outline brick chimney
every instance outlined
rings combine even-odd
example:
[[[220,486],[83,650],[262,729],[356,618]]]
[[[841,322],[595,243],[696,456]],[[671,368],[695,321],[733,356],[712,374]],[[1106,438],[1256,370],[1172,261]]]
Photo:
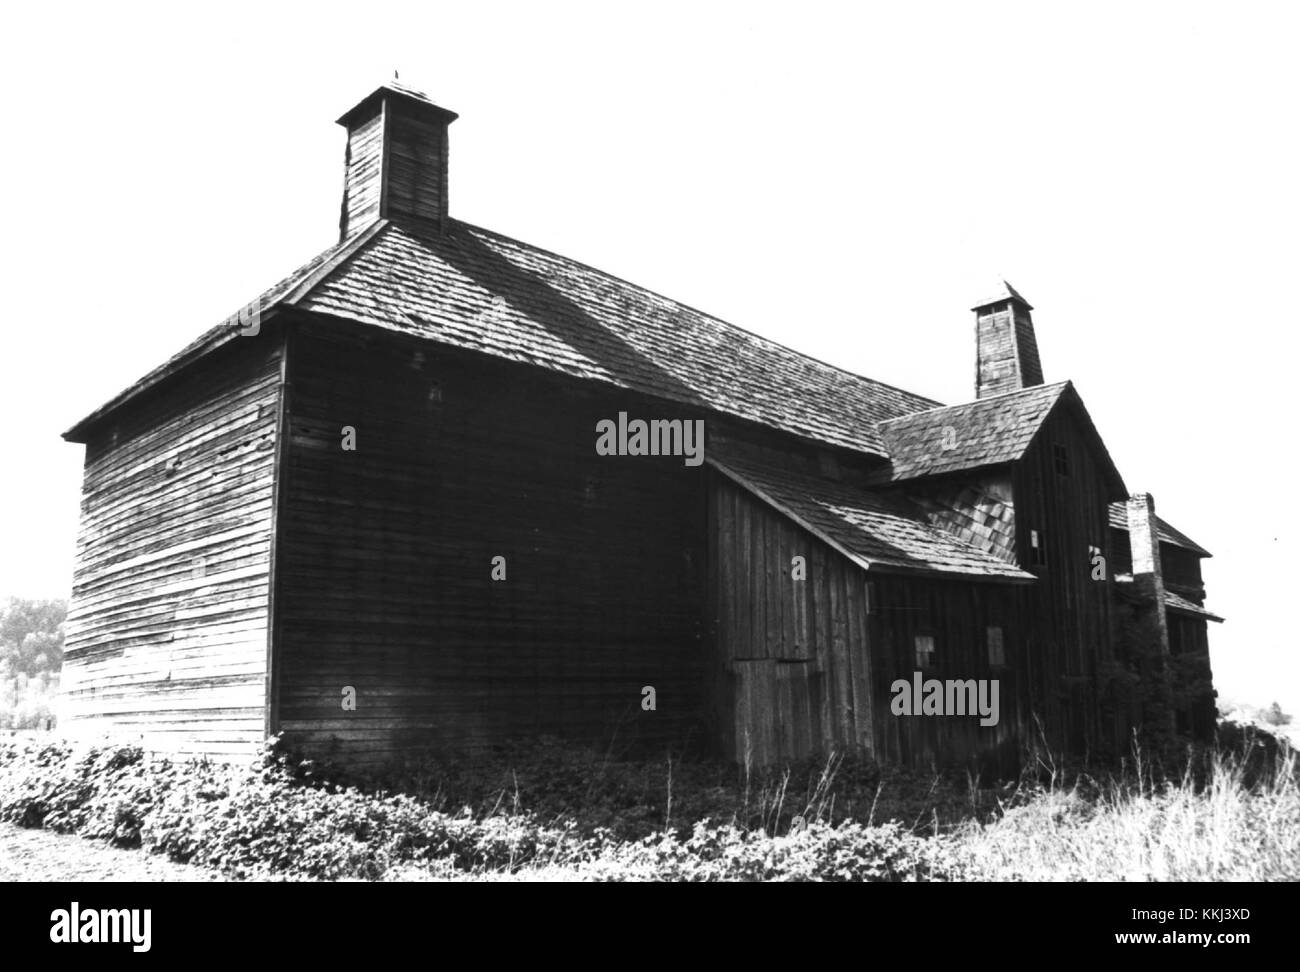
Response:
[[[1002,281],[996,292],[972,308],[976,315],[977,361],[976,398],[980,399],[1043,384],[1043,377],[1031,315],[1032,306],[1006,282]]]
[[[1158,638],[1163,655],[1170,653],[1162,569],[1160,554],[1158,527],[1153,496],[1145,493],[1135,493],[1127,501],[1127,516],[1134,586],[1152,608],[1153,634]]]
[[[340,220],[340,240],[345,239],[380,218],[413,218],[441,225],[448,215],[448,126],[459,116],[436,105],[423,94],[393,81],[383,84],[337,120],[347,131],[345,178]]]

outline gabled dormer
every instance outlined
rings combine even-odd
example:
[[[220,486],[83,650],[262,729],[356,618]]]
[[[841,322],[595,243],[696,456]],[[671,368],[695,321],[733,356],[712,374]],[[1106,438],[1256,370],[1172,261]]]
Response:
[[[891,485],[926,510],[930,520],[994,555],[1027,568],[1046,568],[1049,544],[1060,543],[1056,521],[1081,494],[1085,511],[1068,516],[1089,518],[1087,544],[1104,548],[1106,540],[1106,509],[1109,502],[1127,499],[1127,490],[1074,386],[1068,382],[1036,386],[958,405],[926,410],[881,424],[881,435],[890,456],[889,465],[872,479],[875,485]]]

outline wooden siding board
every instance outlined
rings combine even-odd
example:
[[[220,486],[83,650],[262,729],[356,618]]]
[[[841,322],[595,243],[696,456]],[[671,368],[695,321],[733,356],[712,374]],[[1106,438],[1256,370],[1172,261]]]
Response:
[[[1027,625],[1033,634],[1029,705],[1042,719],[1049,744],[1075,753],[1096,749],[1125,733],[1121,727],[1102,727],[1097,721],[1097,680],[1104,664],[1115,659],[1111,610],[1114,570],[1107,481],[1084,431],[1067,410],[1056,410],[1048,418],[1012,475],[1019,530],[1017,540],[1019,562],[1030,565],[1029,531],[1037,528],[1044,541],[1046,563],[1032,569],[1040,578],[1027,602]],[[1107,567],[1105,580],[1093,580],[1088,545],[1103,549]],[[1054,446],[1062,447],[1068,464],[1066,476],[1056,470]]]
[[[452,352],[415,356],[416,349],[382,342],[357,352],[348,335],[323,329],[294,337],[291,427],[277,611],[281,613],[280,720],[287,733],[313,746],[334,739],[353,762],[374,763],[424,747],[477,748],[515,736],[547,733],[605,746],[679,744],[703,722],[706,679],[699,635],[702,573],[682,567],[705,560],[702,472],[677,458],[601,457],[594,452],[596,421],[619,412],[664,418],[662,407],[541,374],[530,376],[481,356]],[[345,729],[373,716],[373,709],[390,721],[385,739]],[[343,684],[358,688],[358,712],[344,714],[338,701]],[[357,428],[357,452],[342,452],[338,430],[345,424]],[[640,708],[642,685],[656,686],[658,709],[647,713]],[[490,581],[490,559],[507,556],[507,581]]]
[[[69,614],[61,715],[73,735],[111,729],[141,733],[149,746],[215,754],[252,751],[262,740],[271,498],[280,352],[268,328],[261,339],[232,342],[210,357],[207,369],[184,384],[161,386],[115,415],[115,429],[103,428],[88,441],[74,588]]]
[[[746,587],[729,587],[728,554],[736,565],[745,562],[747,550],[755,571],[785,569],[792,549],[799,548],[808,557],[807,602],[808,652],[806,658],[758,656],[740,637],[743,619],[730,626],[732,614],[722,609],[714,648],[735,670],[733,721],[724,725],[724,751],[730,746],[743,761],[743,740],[749,740],[751,762],[781,763],[831,751],[863,753],[886,763],[964,765],[979,764],[1010,772],[1021,725],[1018,682],[1010,668],[994,670],[988,664],[984,631],[989,622],[1002,626],[1009,660],[1021,660],[1027,588],[982,585],[951,579],[882,575],[875,578],[722,474],[714,471],[707,483],[715,507],[737,510],[738,529],[715,537],[720,561],[710,583],[720,606]],[[914,672],[913,637],[922,631],[935,635],[938,651],[936,666],[923,672],[924,678],[1000,679],[999,726],[981,728],[978,716],[898,717],[891,711],[893,681],[911,679]],[[771,602],[789,596],[777,585],[770,585],[765,592]],[[762,662],[774,663],[773,676],[766,675]],[[787,536],[775,545],[770,538]]]

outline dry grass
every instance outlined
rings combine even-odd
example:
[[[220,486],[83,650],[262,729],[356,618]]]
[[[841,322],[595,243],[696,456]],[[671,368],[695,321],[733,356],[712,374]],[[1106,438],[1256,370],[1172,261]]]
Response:
[[[1208,778],[1199,784],[1188,775],[1179,781],[1155,785],[1138,770],[1134,779],[1096,784],[1084,779],[1067,788],[1054,781],[1040,792],[988,824],[966,823],[950,834],[972,869],[972,877],[985,880],[1132,881],[1257,881],[1300,880],[1300,791],[1297,786],[1295,753],[1285,753],[1262,781],[1250,784],[1245,779],[1241,761],[1214,756]]]

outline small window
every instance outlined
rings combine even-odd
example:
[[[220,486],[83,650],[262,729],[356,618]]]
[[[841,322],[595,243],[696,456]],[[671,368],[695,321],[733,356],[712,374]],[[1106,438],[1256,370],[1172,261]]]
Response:
[[[990,666],[995,667],[1005,666],[1005,653],[1003,635],[1003,629],[999,626],[988,626],[986,630],[987,636],[988,657]]]
[[[1057,474],[1066,477],[1070,476],[1069,455],[1064,445],[1060,443],[1053,443],[1052,448],[1054,466]]]
[[[1030,530],[1030,565],[1041,566],[1046,563],[1044,540],[1042,536],[1038,530]]]
[[[916,663],[918,668],[928,668],[933,666],[933,659],[935,652],[935,639],[933,635],[916,635],[914,641],[915,645]]]

